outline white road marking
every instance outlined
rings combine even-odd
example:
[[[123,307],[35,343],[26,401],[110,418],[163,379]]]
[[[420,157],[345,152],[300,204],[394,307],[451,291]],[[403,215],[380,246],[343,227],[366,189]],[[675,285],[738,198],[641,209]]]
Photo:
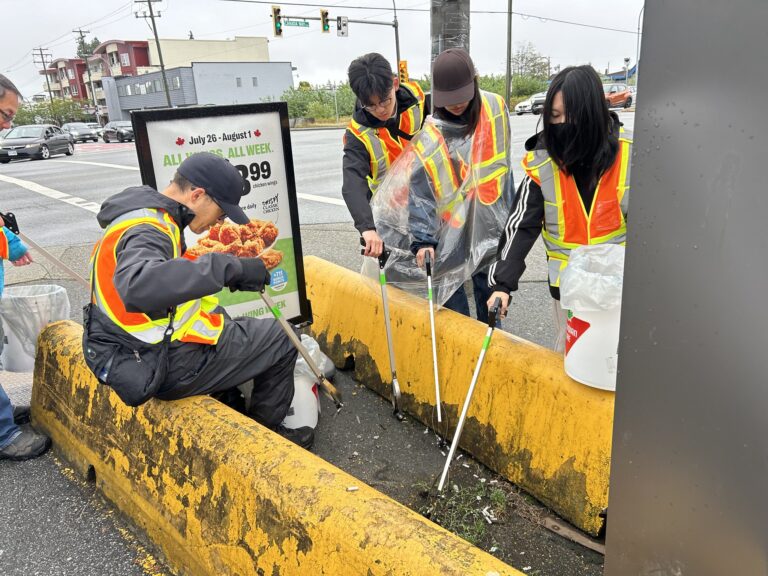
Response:
[[[302,193],[297,193],[297,197],[300,199],[322,203],[341,206],[346,206],[345,202],[342,199],[332,198],[317,195]]]
[[[100,204],[78,197],[70,195],[42,185],[26,180],[19,179],[4,175],[0,175],[0,182],[4,182],[21,187],[25,189],[58,201],[79,207],[94,213],[98,213],[101,207]]]
[[[35,192],[57,199],[64,197],[80,201],[87,202],[83,200],[28,181],[2,176],[0,180],[16,184],[29,190]],[[134,171],[139,171],[138,167],[106,163],[72,160],[49,160],[49,162],[54,162],[66,164],[71,163],[97,166]],[[341,199],[333,198],[310,194],[302,193],[296,194],[299,199],[339,206],[346,206],[345,202]],[[81,205],[72,200],[62,200],[68,203],[80,206]],[[100,207],[98,204],[90,203],[95,206]],[[94,212],[98,212],[97,208]]]
[[[134,171],[138,171],[141,170],[137,167],[122,165],[106,163],[94,162],[89,161],[69,160],[48,160],[51,162],[64,163],[66,164],[71,163],[87,165],[91,165],[112,168]]]

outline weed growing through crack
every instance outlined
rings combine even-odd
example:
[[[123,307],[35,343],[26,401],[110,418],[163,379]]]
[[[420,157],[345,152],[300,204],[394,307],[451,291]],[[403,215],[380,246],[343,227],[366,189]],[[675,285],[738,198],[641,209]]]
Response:
[[[427,503],[418,509],[421,514],[461,537],[474,544],[478,544],[486,534],[489,525],[503,517],[506,511],[506,493],[501,489],[489,486],[485,483],[478,482],[468,486],[460,486],[456,484],[449,484],[441,494],[430,493]],[[429,486],[419,484],[418,488],[424,493],[429,492]]]

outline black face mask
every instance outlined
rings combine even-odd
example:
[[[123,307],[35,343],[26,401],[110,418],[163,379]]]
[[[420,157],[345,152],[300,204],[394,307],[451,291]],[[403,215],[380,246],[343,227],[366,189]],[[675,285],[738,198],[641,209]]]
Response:
[[[547,132],[547,148],[552,156],[561,162],[572,156],[573,148],[578,145],[577,139],[578,133],[576,124],[566,122],[565,123],[549,124]]]

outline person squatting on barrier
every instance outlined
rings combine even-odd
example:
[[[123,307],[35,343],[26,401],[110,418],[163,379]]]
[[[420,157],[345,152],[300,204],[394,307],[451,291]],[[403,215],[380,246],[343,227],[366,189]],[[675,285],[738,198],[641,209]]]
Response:
[[[37,432],[28,425],[30,414],[29,406],[13,406],[5,391],[0,385],[0,459],[24,460],[40,456],[49,448],[51,443],[48,437]],[[0,297],[2,297],[4,282],[3,260],[9,259],[14,266],[24,266],[33,262],[27,248],[15,234],[5,227],[5,222],[0,218],[0,285]],[[10,128],[19,104],[20,92],[6,76],[0,75],[0,129]],[[4,339],[0,337],[0,349],[1,351]]]
[[[433,122],[426,123],[418,141],[414,143],[418,167],[412,172],[408,202],[409,215],[408,227],[412,239],[410,249],[415,254],[418,266],[423,267],[426,252],[430,253],[433,262],[450,262],[450,256],[442,259],[435,252],[440,242],[441,230],[447,227],[463,230],[461,240],[448,248],[456,251],[456,256],[463,256],[468,249],[463,244],[470,244],[469,252],[481,250],[479,236],[493,230],[500,232],[506,212],[506,200],[514,189],[512,173],[509,167],[510,134],[508,110],[502,96],[479,90],[477,72],[470,56],[464,49],[450,48],[439,54],[433,63]],[[487,322],[488,310],[486,303],[490,294],[486,265],[471,271],[478,321]],[[443,305],[447,308],[470,316],[467,295],[462,282]],[[465,201],[472,198],[476,199],[472,204]],[[436,272],[440,274],[440,267],[436,265]]]
[[[518,282],[525,269],[525,258],[541,232],[547,255],[550,292],[553,300],[553,315],[556,331],[555,350],[562,352],[565,346],[566,312],[559,307],[561,274],[567,265],[571,250],[578,246],[608,243],[624,244],[626,240],[626,222],[629,193],[632,134],[624,129],[616,114],[609,111],[599,76],[592,66],[567,67],[558,73],[549,87],[543,111],[543,130],[527,140],[525,146],[527,153],[523,161],[525,176],[519,188],[498,247],[497,260],[490,269],[489,285],[493,291],[489,303],[497,297],[502,298],[502,315],[506,315],[511,292],[518,290]]]
[[[415,134],[422,128],[425,116],[425,94],[418,84],[399,81],[387,60],[381,54],[371,53],[358,58],[351,63],[348,70],[349,85],[357,98],[354,114],[344,134],[343,177],[342,194],[357,229],[365,241],[364,255],[378,257],[382,252],[382,240],[377,230],[369,203],[392,164]]]
[[[253,389],[246,410],[252,418],[298,444],[309,448],[315,436],[311,428],[287,429],[281,424],[289,409],[294,393],[293,371],[298,353],[275,319],[229,318],[214,295],[225,287],[235,290],[262,291],[271,278],[260,258],[243,258],[223,253],[208,253],[197,257],[185,256],[184,230],[188,227],[194,234],[201,234],[228,217],[241,226],[250,222],[239,204],[245,184],[238,170],[224,159],[209,153],[198,153],[184,160],[168,186],[161,193],[148,186],[131,187],[105,200],[97,217],[104,232],[91,257],[91,303],[86,309],[83,346],[86,362],[100,381],[112,387],[126,404],[137,406],[152,397],[167,400],[226,391],[253,380]]]

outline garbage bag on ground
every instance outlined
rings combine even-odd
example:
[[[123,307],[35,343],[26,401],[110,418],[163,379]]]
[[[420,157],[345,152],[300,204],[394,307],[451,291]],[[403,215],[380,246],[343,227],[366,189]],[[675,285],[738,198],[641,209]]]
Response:
[[[424,126],[392,165],[370,202],[377,230],[391,254],[385,268],[388,283],[422,297],[427,297],[426,270],[417,266],[414,251],[419,246],[432,245],[436,248],[433,266],[433,286],[435,301],[441,305],[467,280],[476,272],[494,261],[499,241],[509,210],[508,199],[504,195],[510,175],[507,154],[502,154],[492,162],[486,160],[492,131],[478,129],[473,136],[463,137],[464,126],[428,117]],[[372,258],[364,258],[362,274],[374,278],[378,277],[378,262]]]
[[[0,301],[0,313],[4,326],[5,336],[8,342],[3,351],[3,363],[6,370],[19,371],[31,370],[35,355],[38,335],[47,324],[54,321],[68,319],[70,315],[70,305],[65,287],[54,285],[7,286]]]
[[[561,275],[560,286],[560,304],[562,308],[582,312],[595,312],[613,309],[621,306],[625,250],[624,246],[613,244],[579,246],[571,251],[568,264]]]

